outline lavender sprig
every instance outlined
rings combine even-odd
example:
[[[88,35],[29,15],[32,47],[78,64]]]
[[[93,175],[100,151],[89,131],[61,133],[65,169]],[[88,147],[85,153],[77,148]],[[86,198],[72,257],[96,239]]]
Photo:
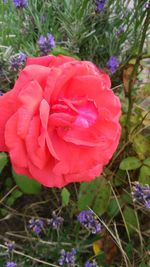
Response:
[[[80,212],[77,218],[80,223],[93,234],[96,234],[100,232],[101,230],[101,225],[100,223],[93,212],[90,210],[87,210]]]

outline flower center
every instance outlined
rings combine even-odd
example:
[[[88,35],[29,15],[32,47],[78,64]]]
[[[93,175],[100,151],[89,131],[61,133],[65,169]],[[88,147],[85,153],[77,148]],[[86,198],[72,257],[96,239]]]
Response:
[[[74,125],[76,125],[80,126],[84,128],[88,128],[93,125],[96,121],[98,114],[96,107],[93,101],[86,101],[88,102],[84,105],[78,108],[78,114],[75,120]]]
[[[96,106],[93,100],[89,99],[85,98],[73,99],[68,99],[64,98],[60,99],[59,100],[55,105],[54,103],[51,109],[51,117],[55,118],[57,122],[57,126],[66,126],[76,125],[83,128],[88,128],[93,125],[96,121],[98,116],[98,111]],[[60,125],[58,125],[59,120],[61,122]],[[63,122],[64,124],[61,123]]]

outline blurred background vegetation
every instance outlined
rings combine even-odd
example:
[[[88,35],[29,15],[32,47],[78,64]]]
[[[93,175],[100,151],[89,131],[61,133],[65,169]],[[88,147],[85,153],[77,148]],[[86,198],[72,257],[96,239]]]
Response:
[[[150,206],[146,206],[142,199],[135,194],[137,184],[142,195],[147,197],[147,202],[150,203],[150,62],[150,1],[140,0],[110,0],[104,1],[82,0],[31,0],[25,1],[24,6],[16,6],[23,1],[0,0],[0,89],[1,95],[12,88],[19,72],[24,66],[26,57],[40,56],[45,48],[44,53],[57,55],[62,54],[71,56],[79,59],[92,61],[110,75],[112,82],[112,89],[119,96],[122,106],[121,124],[122,128],[122,135],[118,149],[109,164],[105,169],[101,177],[90,183],[72,184],[63,189],[45,189],[35,183],[29,184],[24,176],[21,184],[19,176],[12,172],[9,160],[5,153],[0,153],[0,247],[1,251],[0,266],[4,266],[8,260],[16,262],[18,267],[41,266],[58,266],[58,260],[62,248],[70,251],[73,246],[77,251],[75,266],[83,266],[88,259],[96,259],[97,265],[87,265],[86,267],[100,266],[105,267],[150,267]],[[89,208],[94,211],[102,225],[102,232],[94,236],[80,225],[77,219],[78,213]],[[47,226],[47,221],[52,215],[53,210],[64,218],[63,226],[59,229]],[[40,235],[36,233],[32,227],[28,227],[31,218],[43,220],[44,224],[41,228]],[[10,253],[5,242],[15,241],[15,249]],[[141,187],[147,184],[146,190]]]

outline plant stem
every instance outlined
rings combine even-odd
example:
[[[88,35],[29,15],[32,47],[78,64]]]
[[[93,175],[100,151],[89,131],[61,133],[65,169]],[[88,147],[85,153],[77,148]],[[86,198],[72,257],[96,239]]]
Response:
[[[133,83],[138,71],[139,64],[140,64],[141,57],[138,56],[136,59],[136,63],[135,64],[129,80],[128,95],[128,102],[129,100],[128,107],[127,118],[126,122],[127,128],[127,134],[129,134],[130,125],[130,121],[132,112],[133,104],[132,91],[133,87]],[[147,15],[144,22],[143,31],[141,38],[141,39],[138,51],[138,55],[141,55],[142,53],[145,40],[147,31],[149,25],[150,19],[150,8],[148,8],[147,11]]]

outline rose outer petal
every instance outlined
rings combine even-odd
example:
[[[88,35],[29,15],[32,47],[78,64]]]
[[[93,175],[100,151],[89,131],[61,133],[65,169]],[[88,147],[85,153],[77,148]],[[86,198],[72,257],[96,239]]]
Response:
[[[17,105],[15,105],[16,101],[16,99],[13,91],[9,91],[11,92],[6,93],[2,96],[0,96],[0,151],[8,151],[5,141],[5,137],[4,135],[5,131],[5,127],[8,120],[13,114],[16,110],[17,109]]]
[[[26,66],[31,65],[39,65],[47,67],[57,67],[65,63],[69,62],[76,61],[74,58],[62,55],[57,56],[51,55],[47,56],[39,57],[28,58],[26,64]]]

